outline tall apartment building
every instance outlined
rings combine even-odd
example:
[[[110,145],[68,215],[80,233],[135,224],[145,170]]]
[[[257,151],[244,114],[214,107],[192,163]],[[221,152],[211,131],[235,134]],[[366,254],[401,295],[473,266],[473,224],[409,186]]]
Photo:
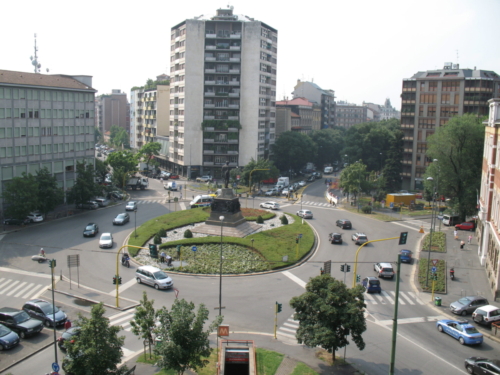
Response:
[[[170,92],[170,87],[168,84],[168,76],[162,75],[157,77],[157,81],[151,88],[137,87],[132,89],[130,96],[131,100],[130,107],[131,122],[130,129],[130,140],[131,148],[139,148],[147,143],[155,141],[156,136],[169,136],[170,109],[171,105]],[[158,79],[162,77],[167,79]],[[174,99],[171,100],[173,105]]]
[[[57,179],[59,186],[66,190],[74,185],[77,162],[94,163],[94,152],[95,142],[94,125],[95,91],[92,87],[92,76],[48,75],[14,71],[0,70],[0,195],[6,182],[25,173],[34,174],[45,166]]]
[[[295,98],[291,100],[285,100],[276,102],[276,137],[279,137],[280,134],[286,131],[294,131],[309,134],[313,131],[321,129],[321,110],[320,106],[315,104],[304,98]]]
[[[113,89],[111,94],[105,94],[101,95],[96,98],[96,110],[98,113],[98,127],[102,134],[103,134],[111,130],[111,126],[116,125],[122,127],[128,132],[130,127],[130,109],[126,94],[121,92],[121,90]]]
[[[423,71],[414,74],[411,78],[403,80],[402,95],[401,128],[404,133],[403,177],[403,188],[408,190],[423,189],[422,179],[426,169],[431,160],[426,157],[427,145],[427,137],[433,134],[439,126],[445,125],[451,117],[468,113],[476,114],[481,117],[488,115],[488,99],[500,96],[500,77],[493,71],[470,69],[460,69],[458,64],[446,63],[443,69]]]
[[[295,98],[303,97],[321,107],[321,129],[336,127],[336,115],[335,92],[332,90],[325,90],[321,88],[316,84],[312,82],[304,81],[302,82],[299,78],[292,94],[294,99]]]
[[[369,111],[366,106],[361,106],[343,101],[339,101],[336,105],[336,126],[348,128],[354,125],[365,122],[373,120],[373,115],[369,117],[368,113]]]
[[[175,101],[170,111],[170,155],[171,169],[175,172],[184,175],[210,174],[218,179],[221,175],[221,167],[227,162],[233,167],[247,164],[253,157],[269,157],[270,147],[275,141],[275,115],[277,44],[277,30],[264,23],[243,15],[235,15],[231,9],[218,9],[215,16],[188,19],[171,28],[171,97]]]

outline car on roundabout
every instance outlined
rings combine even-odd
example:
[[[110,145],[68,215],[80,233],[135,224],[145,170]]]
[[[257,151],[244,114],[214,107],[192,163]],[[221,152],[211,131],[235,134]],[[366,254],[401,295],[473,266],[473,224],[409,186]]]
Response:
[[[95,237],[99,230],[97,224],[93,223],[89,223],[84,229],[83,234],[84,237]]]
[[[303,209],[296,212],[297,216],[298,216],[305,219],[312,219],[313,217],[313,215],[311,211],[309,210]]]
[[[112,233],[102,233],[101,238],[100,236],[99,247],[102,248],[112,248],[113,246],[113,238],[111,234]]]
[[[126,211],[135,211],[137,208],[137,202],[135,201],[129,201],[128,203],[127,201],[126,208],[125,206]]]
[[[271,201],[267,201],[269,202],[264,202],[260,204],[261,209],[262,208],[265,208],[274,210],[278,210],[280,207],[280,206],[277,202]]]
[[[121,213],[117,215],[113,221],[113,225],[123,225],[129,222],[130,218],[131,217],[127,214],[129,213]]]
[[[336,221],[336,226],[337,226],[343,229],[352,229],[352,225],[350,221],[345,219],[340,219]]]
[[[266,191],[264,195],[267,196],[276,196],[280,194],[279,190],[275,188],[271,189],[267,191]]]
[[[500,374],[500,359],[489,359],[482,357],[475,356],[465,359],[465,368],[468,374],[473,374],[477,375],[488,374]]]
[[[306,181],[302,180],[303,181],[299,181],[298,184],[300,187],[304,187],[306,185]]]
[[[461,345],[480,345],[483,341],[483,334],[481,333],[472,325],[466,320],[457,320],[444,319],[436,321],[436,326],[439,332],[447,333],[449,335],[458,340]]]
[[[412,262],[412,252],[411,250],[403,249],[399,252],[401,256],[401,262],[411,264]]]
[[[351,236],[352,241],[356,242],[355,243],[355,244],[360,245],[365,243],[368,242],[367,236],[363,233],[359,232],[354,234]]]
[[[380,280],[376,277],[369,276],[369,277],[364,278],[362,281],[362,285],[367,293],[381,293],[381,291]]]
[[[156,289],[169,289],[173,287],[173,280],[165,273],[160,269],[156,267],[150,266],[141,266],[137,268],[135,275],[137,283],[139,284],[143,283],[152,286]]]
[[[342,234],[336,233],[330,233],[329,236],[329,242],[332,244],[342,244],[343,242],[342,238]]]

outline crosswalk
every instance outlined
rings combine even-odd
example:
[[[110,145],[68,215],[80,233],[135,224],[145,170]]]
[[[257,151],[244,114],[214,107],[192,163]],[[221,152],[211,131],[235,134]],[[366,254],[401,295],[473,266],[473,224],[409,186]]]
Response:
[[[46,289],[51,286],[49,283],[45,284],[40,284],[33,282],[16,280],[5,278],[0,278],[0,296],[15,298],[19,298],[23,300],[27,300],[32,299],[39,295]]]
[[[310,206],[321,207],[333,207],[330,203],[324,202],[305,201],[304,201],[303,200],[302,205]]]
[[[138,200],[136,201],[138,205],[141,204],[168,204],[168,198],[163,198],[165,199],[150,199]],[[177,202],[178,205],[181,210],[185,210],[187,208],[185,203],[183,202]],[[170,204],[173,205],[174,203],[172,198]]]
[[[110,322],[112,326],[118,326],[118,325],[122,327],[124,331],[130,332],[132,327],[130,323],[131,320],[133,320],[135,312],[135,309],[131,310],[128,310],[114,315],[109,318]]]
[[[395,291],[382,291],[380,294],[374,293],[369,294],[365,292],[365,303],[368,305],[376,305],[380,304],[385,305],[391,304],[392,306],[395,302]],[[411,292],[407,292],[399,291],[399,299],[398,303],[401,305],[425,305],[425,303],[420,300],[415,293]]]

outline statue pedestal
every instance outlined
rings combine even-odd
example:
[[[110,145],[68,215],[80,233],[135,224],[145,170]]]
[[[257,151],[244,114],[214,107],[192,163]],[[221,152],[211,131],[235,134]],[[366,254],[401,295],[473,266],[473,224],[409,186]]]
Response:
[[[246,221],[241,212],[240,207],[239,199],[233,195],[233,189],[223,188],[218,196],[214,200],[211,206],[211,213],[209,218],[206,222],[207,225],[216,225],[220,226],[221,224],[220,216],[225,216],[222,225],[226,227],[236,227],[246,222]]]

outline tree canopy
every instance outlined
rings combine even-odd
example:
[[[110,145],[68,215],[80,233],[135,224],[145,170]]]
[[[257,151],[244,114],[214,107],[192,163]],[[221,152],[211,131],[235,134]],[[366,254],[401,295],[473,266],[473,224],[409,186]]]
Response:
[[[119,374],[125,372],[125,368],[118,370],[118,366],[121,361],[123,354],[122,347],[124,343],[124,336],[117,336],[122,327],[110,325],[109,319],[104,316],[105,310],[102,303],[93,306],[91,310],[91,317],[87,318],[80,315],[75,325],[80,327],[78,338],[77,340],[67,342],[67,355],[62,362],[66,373],[70,373],[76,375],[101,374]]]
[[[323,130],[314,131],[310,136],[310,137],[316,145],[317,149],[316,157],[313,161],[318,168],[322,168],[325,164],[331,164],[340,159],[340,153],[343,146],[343,132],[339,130],[335,129],[321,129]]]
[[[38,210],[46,216],[48,212],[52,211],[59,205],[63,203],[64,197],[64,193],[62,188],[58,187],[58,185],[56,177],[51,175],[51,174],[47,168],[42,168],[36,172],[35,180],[36,180],[38,189],[36,190],[38,203]]]
[[[119,148],[130,148],[130,141],[129,136],[125,129],[121,127],[116,125],[112,125],[110,129],[110,143],[112,143],[115,147]]]
[[[366,306],[364,302],[363,288],[360,284],[350,290],[345,284],[327,274],[310,279],[306,286],[306,292],[290,301],[291,307],[295,309],[294,319],[300,322],[296,334],[299,344],[303,343],[310,347],[319,346],[331,353],[333,361],[335,361],[335,351],[349,344],[348,338],[349,334],[358,348],[363,351],[365,344],[361,335],[366,329],[364,310]]]
[[[271,178],[275,178],[279,177],[279,170],[275,167],[273,162],[267,159],[260,159],[256,160],[252,158],[250,162],[242,170],[238,169],[232,169],[230,173],[232,180],[236,180],[236,176],[240,174],[240,183],[247,187],[250,182],[250,174],[251,172],[252,185],[259,184],[263,180]]]
[[[150,351],[153,344],[153,337],[155,328],[156,318],[156,312],[154,308],[154,300],[150,300],[148,299],[146,291],[143,292],[143,297],[140,302],[140,305],[136,307],[136,309],[133,320],[129,321],[132,327],[131,331],[134,334],[145,340],[149,343]]]
[[[86,202],[92,199],[101,193],[102,189],[95,181],[95,175],[94,168],[92,164],[87,164],[78,162],[76,169],[77,175],[76,180],[74,186],[70,190],[67,195],[67,199],[69,203],[81,204]]]
[[[39,195],[34,192],[38,192],[38,184],[34,176],[30,174],[23,173],[22,177],[15,177],[10,181],[6,182],[2,197],[6,204],[5,214],[10,218],[23,219],[32,211],[38,209],[39,199],[38,201]]]
[[[429,137],[427,154],[430,159],[437,159],[437,162],[432,162],[427,169],[424,177],[427,190],[434,190],[429,185],[436,184],[437,192],[444,192],[449,199],[448,206],[465,221],[467,216],[477,213],[477,193],[480,187],[482,168],[482,162],[485,130],[482,124],[482,119],[472,114],[467,114],[450,119],[447,125],[437,128],[435,134]],[[433,182],[427,181],[427,177],[433,177]]]
[[[145,162],[146,162],[148,170],[149,170],[149,165],[151,161],[154,157],[155,156],[159,155],[159,151],[161,150],[161,144],[157,142],[152,142],[144,144],[139,150],[137,154],[143,157]]]
[[[339,187],[342,188],[344,193],[349,194],[354,194],[356,198],[361,191],[368,191],[372,189],[372,184],[367,179],[367,166],[360,161],[351,164],[348,166],[341,172],[339,182]]]
[[[290,171],[288,170],[298,171],[305,166],[307,162],[311,162],[316,159],[317,150],[317,146],[309,136],[301,133],[290,131],[282,133],[272,146],[273,156],[272,158],[276,166],[282,171]]]
[[[194,370],[205,366],[209,363],[205,358],[209,357],[211,350],[208,337],[222,321],[222,316],[219,316],[204,330],[205,323],[208,319],[209,312],[203,303],[199,305],[197,313],[194,312],[195,306],[192,302],[188,302],[183,299],[180,300],[176,299],[170,311],[165,307],[157,311],[157,316],[160,324],[157,329],[157,334],[161,339],[155,347],[155,354],[160,355],[158,365],[165,370],[171,369],[175,371],[179,374],[183,374],[186,369],[190,368]]]

